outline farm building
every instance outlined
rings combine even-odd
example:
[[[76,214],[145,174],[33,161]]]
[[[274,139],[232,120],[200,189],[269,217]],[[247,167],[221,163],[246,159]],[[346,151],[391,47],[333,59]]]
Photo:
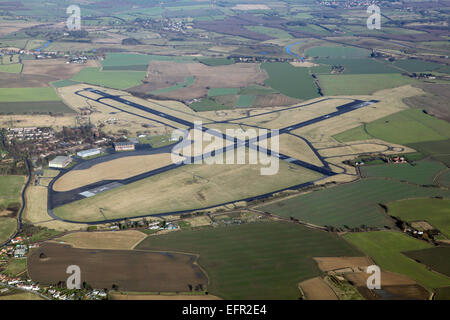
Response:
[[[82,158],[86,158],[92,156],[97,155],[101,153],[101,150],[97,148],[92,148],[94,149],[90,149],[77,152],[77,156],[81,157]]]
[[[114,142],[115,151],[126,151],[135,150],[135,144],[131,142],[116,142],[115,144]]]
[[[72,158],[68,156],[57,156],[57,157],[50,161],[49,163],[49,167],[52,168],[64,168],[68,166],[72,161]]]

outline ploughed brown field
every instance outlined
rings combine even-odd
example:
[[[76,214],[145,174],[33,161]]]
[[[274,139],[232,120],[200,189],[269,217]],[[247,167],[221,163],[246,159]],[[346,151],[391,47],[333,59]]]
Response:
[[[79,265],[81,272],[81,283],[85,282],[94,288],[105,289],[112,289],[113,285],[118,286],[119,291],[148,292],[184,292],[189,291],[188,285],[196,286],[201,283],[205,289],[208,281],[206,275],[196,264],[197,256],[179,253],[155,252],[136,250],[105,250],[83,249],[74,248],[70,246],[56,243],[44,243],[41,247],[32,253],[27,262],[29,275],[33,281],[46,285],[57,284],[60,280],[65,284],[67,279],[70,275],[65,273],[69,265]]]

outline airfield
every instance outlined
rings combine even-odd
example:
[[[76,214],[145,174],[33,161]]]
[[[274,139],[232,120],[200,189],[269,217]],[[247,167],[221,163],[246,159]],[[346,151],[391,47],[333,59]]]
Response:
[[[136,151],[116,153],[80,162],[70,168],[61,170],[48,184],[48,213],[51,218],[64,222],[86,224],[100,224],[117,221],[127,218],[157,217],[213,208],[235,203],[244,203],[269,197],[282,191],[299,189],[332,181],[350,181],[358,178],[354,168],[341,163],[345,159],[372,152],[395,153],[409,151],[406,147],[375,140],[343,145],[339,143],[327,144],[317,140],[308,129],[345,119],[348,129],[348,118],[358,119],[363,114],[372,115],[379,105],[383,106],[383,100],[370,99],[331,97],[318,98],[291,106],[266,109],[253,109],[244,116],[234,116],[231,112],[223,116],[222,112],[208,112],[196,113],[179,103],[174,106],[140,98],[115,90],[77,84],[72,89],[73,98],[68,96],[68,87],[64,88],[66,102],[80,98],[94,106],[100,106],[102,110],[114,112],[116,116],[133,117],[165,128],[170,132],[176,129],[183,129],[189,132],[188,142],[194,145],[194,131],[199,130],[223,140],[223,147],[192,153],[190,158],[179,154],[178,162],[170,162],[170,152],[176,143],[159,148],[138,147]],[[259,170],[263,165],[191,164],[212,157],[216,159],[239,149],[259,150],[280,161],[279,172],[273,176],[261,176]],[[255,138],[238,139],[223,133],[228,128],[278,129],[264,137],[269,143],[265,147]],[[280,146],[279,152],[271,150],[272,134],[278,135]],[[203,121],[201,129],[196,127],[196,121]],[[170,190],[170,185],[177,185],[176,190]],[[176,194],[178,199],[169,202]],[[244,179],[245,183],[235,183]]]

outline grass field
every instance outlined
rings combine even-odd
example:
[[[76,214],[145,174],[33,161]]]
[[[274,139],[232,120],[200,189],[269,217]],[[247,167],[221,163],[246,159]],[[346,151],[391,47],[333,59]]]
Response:
[[[435,300],[450,300],[450,287],[445,287],[443,288],[438,288],[436,289],[436,293]]]
[[[234,95],[238,93],[240,89],[236,88],[212,88],[208,90],[208,96],[211,97],[226,95]]]
[[[444,163],[448,166],[450,166],[450,153],[447,152],[450,150],[450,139],[446,139],[448,140],[443,140],[427,141],[415,143],[409,143],[408,146],[426,155],[430,155],[435,159]]]
[[[0,243],[2,243],[8,239],[16,230],[17,226],[17,221],[15,218],[9,217],[1,217],[0,215]]]
[[[399,74],[380,74],[354,74],[332,75],[318,75],[319,83],[325,94],[329,96],[354,95],[364,95],[371,94],[377,91],[384,89],[392,88],[412,83],[415,81]]]
[[[42,87],[40,88],[0,88],[0,102],[25,102],[48,101],[59,101],[60,99],[53,88],[47,87]]]
[[[220,104],[213,100],[209,98],[205,98],[197,102],[195,102],[189,105],[190,108],[197,112],[209,111],[222,110],[227,109],[231,109],[231,107]]]
[[[254,95],[240,95],[236,103],[236,107],[244,107],[244,108],[248,107],[252,107],[254,102],[255,102],[256,96]]]
[[[278,173],[274,176],[260,175],[260,165],[216,164],[212,165],[191,165],[182,167],[138,181],[134,183],[65,205],[54,210],[55,214],[66,219],[82,221],[91,221],[102,220],[106,218],[115,218],[148,215],[155,213],[189,210],[216,205],[266,193],[317,179],[320,174],[303,168],[289,166],[287,162],[281,161]],[[251,183],[235,183],[239,181],[251,181]],[[177,184],[176,190],[172,187]]]
[[[388,205],[388,211],[390,215],[400,218],[401,220],[410,222],[417,221],[426,221],[439,230],[450,239],[450,200],[446,199],[412,199],[410,200],[406,200],[390,203]]]
[[[437,119],[424,113],[420,110],[416,109],[408,109],[371,122],[366,125],[366,134],[361,127],[342,132],[333,137],[341,142],[347,142],[359,140],[364,140],[369,137],[376,138],[389,142],[400,144],[410,144],[420,142],[445,140],[450,138],[450,124],[443,120]]]
[[[190,86],[191,85],[195,82],[195,78],[193,76],[189,76],[188,78],[187,76],[184,82],[181,82],[173,86],[152,91],[150,93],[154,95],[157,95],[173,91],[186,87]]]
[[[25,258],[13,258],[15,259],[10,260],[6,268],[3,272],[8,275],[12,277],[15,277],[27,271],[27,259]]]
[[[434,161],[420,161],[413,164],[414,165],[406,164],[387,164],[366,166],[362,166],[360,170],[363,177],[384,177],[401,181],[403,180],[418,184],[434,184],[434,177],[441,171],[447,167],[442,164]]]
[[[60,88],[73,85],[79,84],[79,83],[74,81],[68,80],[61,80],[59,81],[51,82],[51,86],[52,85],[57,88]]]
[[[149,237],[136,247],[139,249],[145,249],[190,252],[200,254],[199,263],[206,271],[210,279],[209,292],[225,299],[298,299],[299,293],[297,287],[299,282],[319,275],[320,271],[312,258],[327,256],[358,256],[360,253],[333,234],[322,232],[286,222],[261,222],[256,223],[214,228],[208,228],[169,233],[165,235]]]
[[[443,247],[436,247],[415,251],[408,251],[404,253],[404,254],[413,259],[419,262],[428,266],[433,270],[450,277],[450,259],[446,259],[450,256],[450,247],[445,246]]]
[[[98,68],[92,67],[83,69],[72,78],[73,81],[83,82],[91,84],[96,85],[117,89],[125,89],[136,86],[140,85],[142,80],[146,77],[146,72],[138,71],[102,71]]]
[[[0,114],[32,114],[67,113],[75,113],[75,111],[67,106],[61,101],[30,101],[28,102],[0,102]]]
[[[197,58],[198,61],[208,66],[214,66],[227,65],[234,64],[234,61],[230,59],[224,58],[209,58],[205,57],[203,58]]]
[[[146,71],[149,64],[151,60],[165,61],[182,62],[189,62],[194,60],[194,57],[172,56],[167,56],[149,55],[129,53],[109,53],[106,58],[106,59],[102,61],[103,70],[108,71],[120,70],[137,71]]]
[[[319,96],[318,90],[314,84],[312,76],[309,73],[308,68],[297,68],[288,63],[263,63],[260,67],[268,72],[269,78],[265,82],[265,84],[289,97],[301,99],[305,100],[314,98]]]
[[[363,225],[375,227],[392,226],[392,222],[388,218],[379,206],[379,203],[385,203],[405,198],[433,196],[438,195],[448,195],[448,191],[431,188],[424,188],[400,182],[374,179],[365,179],[352,183],[329,188],[301,195],[285,200],[279,201],[260,207],[261,210],[285,217],[294,217],[300,220],[319,225],[325,225],[339,227],[345,226],[352,227],[359,227]]]
[[[425,61],[414,59],[410,59],[406,60],[397,60],[394,64],[394,65],[403,69],[409,72],[433,72],[433,71],[445,73],[450,73],[450,67],[436,63]]]
[[[18,64],[12,64],[0,65],[0,74],[1,72],[12,73],[20,73],[22,70],[22,64],[16,63]]]
[[[6,206],[10,203],[15,202],[20,202],[20,194],[23,186],[25,182],[25,177],[21,176],[0,176],[0,204]]]
[[[423,265],[416,262],[406,257],[402,252],[431,248],[430,244],[410,237],[400,232],[380,231],[378,232],[348,233],[344,237],[365,253],[374,259],[375,263],[383,270],[400,273],[408,276],[429,289],[434,288],[445,287],[450,285],[450,278],[430,271]]]
[[[370,56],[370,51],[365,49],[353,47],[329,46],[322,46],[310,48],[305,51],[306,55],[310,57],[329,58],[362,58]]]
[[[126,231],[106,232],[80,232],[67,234],[59,238],[55,239],[55,241],[69,243],[75,248],[96,249],[103,249],[124,250],[131,249],[138,243],[143,240],[146,236],[144,233],[134,230],[124,230]]]
[[[371,74],[365,77],[370,77],[374,74],[388,74],[392,76],[392,74],[397,74],[401,73],[401,71],[389,65],[379,61],[371,58],[359,59],[332,58],[331,58],[322,58],[314,60],[314,63],[316,63],[333,66],[342,66],[344,69],[343,74],[364,74],[366,75]]]
[[[172,163],[171,158],[169,153],[163,153],[159,154],[145,155],[119,158],[109,161],[103,162],[96,164],[89,168],[80,170],[72,170],[62,176],[54,183],[53,188],[55,191],[62,192],[74,189],[97,182],[105,180],[113,180],[124,179],[169,165]]]

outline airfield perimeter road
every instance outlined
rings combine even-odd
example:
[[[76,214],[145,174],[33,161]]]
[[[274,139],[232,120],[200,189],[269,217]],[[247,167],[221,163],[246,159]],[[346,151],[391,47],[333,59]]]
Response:
[[[114,95],[92,88],[85,88],[74,93],[86,99],[92,100],[117,110],[131,114],[138,117],[153,121],[157,120],[125,110],[102,101],[107,98],[123,104],[185,126],[191,129],[197,128],[223,139],[233,142],[233,144],[217,150],[188,159],[184,162],[179,162],[122,180],[105,180],[72,190],[64,192],[57,192],[53,190],[53,184],[61,176],[71,170],[80,170],[92,164],[83,163],[66,170],[62,170],[49,184],[48,201],[48,213],[53,219],[74,223],[87,223],[85,222],[73,221],[60,218],[53,213],[54,208],[85,198],[84,194],[89,194],[106,191],[119,186],[124,185],[177,168],[186,164],[200,162],[205,159],[243,146],[278,158],[284,161],[318,172],[323,175],[319,180],[336,174],[329,167],[325,159],[313,148],[324,166],[320,167],[256,145],[255,142],[270,138],[275,135],[279,135],[326,120],[378,102],[377,100],[366,101],[358,100],[337,107],[337,111],[305,121],[274,131],[270,131],[265,135],[254,138],[243,140],[227,135],[203,125],[199,128],[195,123],[180,118],[142,105],[125,99],[120,96]],[[256,115],[251,115],[225,121],[210,122],[207,124],[224,123],[259,116],[274,112],[279,112],[296,108],[300,108],[334,98],[325,98],[314,102],[303,105],[289,107]],[[312,185],[313,181],[264,194],[244,199],[237,199],[229,203],[240,201],[250,201],[263,198],[284,190],[303,187]],[[139,218],[149,216],[161,216],[188,212],[193,210],[176,211],[128,218]],[[167,152],[173,145],[148,151],[141,151],[140,153],[150,154],[155,153]],[[123,220],[123,218],[91,222],[87,224],[99,224]],[[95,99],[82,94],[85,91],[101,96]],[[95,164],[101,162],[101,158],[94,159]],[[177,127],[157,121],[174,129]],[[312,146],[308,140],[302,137],[305,142]],[[201,211],[210,207],[196,209]],[[129,153],[129,156],[135,156],[135,153]]]

